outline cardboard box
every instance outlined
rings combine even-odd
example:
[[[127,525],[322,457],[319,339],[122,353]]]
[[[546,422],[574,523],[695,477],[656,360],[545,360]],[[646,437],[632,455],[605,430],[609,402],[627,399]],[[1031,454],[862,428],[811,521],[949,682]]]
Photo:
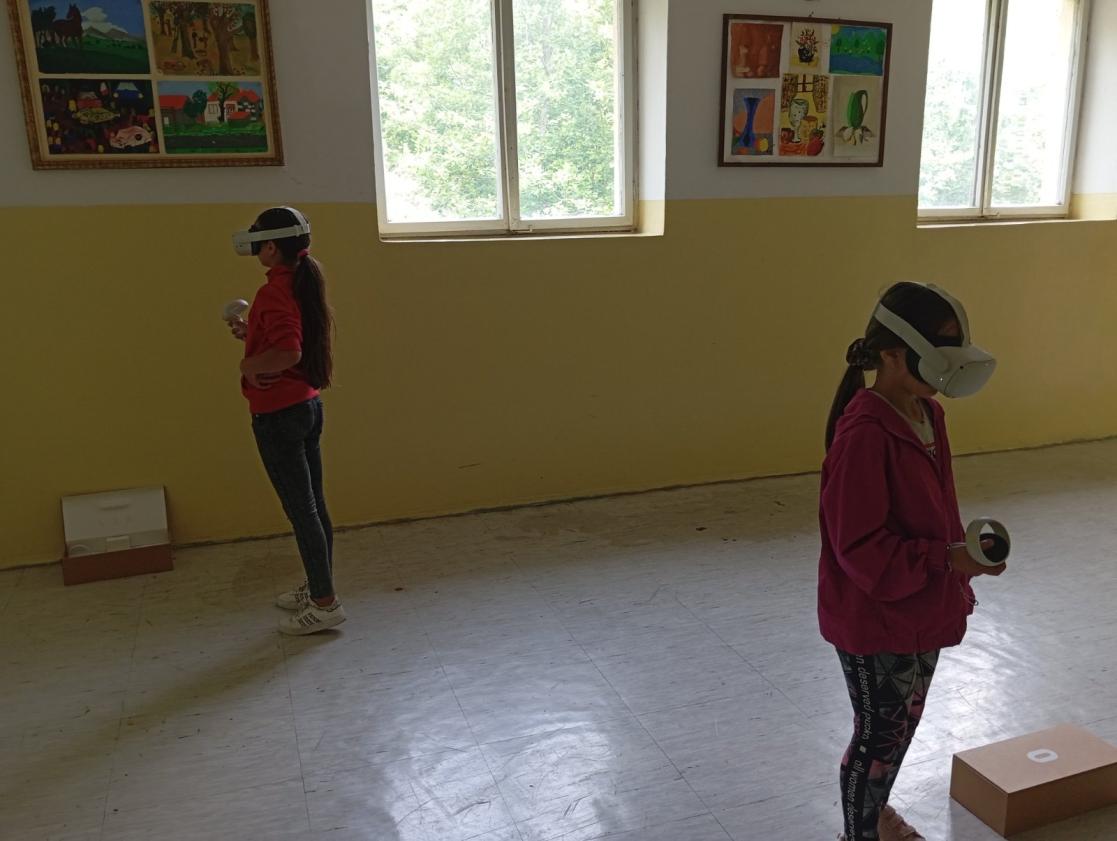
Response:
[[[1117,803],[1117,747],[1078,727],[1065,725],[1055,728],[956,754],[953,761],[951,788],[952,797],[997,832],[1006,837]]]
[[[66,543],[66,554],[62,560],[64,583],[69,585],[114,578],[173,570],[173,559],[167,522],[165,494],[162,486],[66,497],[62,501],[63,519]]]
[[[62,559],[63,581],[66,586],[105,580],[171,571],[174,569],[172,549],[168,544],[162,546],[131,548],[126,550],[74,557],[67,556]]]

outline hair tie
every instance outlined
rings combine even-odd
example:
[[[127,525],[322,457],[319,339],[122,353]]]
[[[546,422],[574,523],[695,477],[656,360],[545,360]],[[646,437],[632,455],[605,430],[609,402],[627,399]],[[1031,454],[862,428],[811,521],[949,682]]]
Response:
[[[298,259],[304,259],[309,256],[310,252],[310,248],[304,248],[298,252]]]
[[[846,357],[846,361],[849,366],[864,370],[870,370],[875,367],[875,361],[873,352],[866,345],[866,340],[863,338],[858,338],[851,343],[847,351]]]

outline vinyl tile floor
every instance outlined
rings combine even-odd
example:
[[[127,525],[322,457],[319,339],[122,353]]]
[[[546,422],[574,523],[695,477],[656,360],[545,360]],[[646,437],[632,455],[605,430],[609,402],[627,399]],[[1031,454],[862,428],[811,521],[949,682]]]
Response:
[[[58,839],[371,839],[381,841],[825,841],[840,830],[837,767],[852,725],[837,656],[818,637],[814,611],[817,553],[816,476],[723,485],[365,529],[337,535],[338,587],[351,619],[336,632],[297,640],[277,635],[274,595],[300,578],[292,539],[180,550],[172,573],[64,589],[57,566],[0,572],[0,836],[11,841]],[[921,727],[895,789],[894,802],[931,841],[990,841],[998,837],[947,796],[952,752],[1064,722],[1077,723],[1117,741],[1117,615],[1112,608],[1117,585],[1117,442],[958,460],[957,471],[965,515],[993,514],[1011,526],[1016,547],[1008,574],[976,582],[980,604],[965,644],[944,654]],[[1117,810],[1107,810],[1027,834],[1024,841],[1085,841],[1117,838]]]

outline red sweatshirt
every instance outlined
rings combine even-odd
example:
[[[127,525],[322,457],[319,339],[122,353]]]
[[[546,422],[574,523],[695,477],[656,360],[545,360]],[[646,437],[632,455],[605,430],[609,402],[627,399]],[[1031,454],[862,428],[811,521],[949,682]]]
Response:
[[[245,348],[245,358],[250,358],[271,349],[302,351],[302,326],[300,310],[292,291],[294,270],[287,266],[275,266],[267,272],[268,281],[257,293],[250,310]],[[254,414],[272,413],[306,401],[318,396],[319,391],[310,386],[298,369],[288,369],[270,389],[255,389],[242,378],[242,391],[249,402],[250,411]]]
[[[819,621],[823,637],[841,650],[857,655],[884,653],[908,654],[957,645],[962,641],[974,603],[968,577],[948,568],[948,544],[964,540],[942,407],[935,401],[929,401],[938,451],[930,456],[909,423],[879,397],[864,390],[852,400],[838,424],[835,439],[823,465],[820,513],[822,544],[819,577]]]

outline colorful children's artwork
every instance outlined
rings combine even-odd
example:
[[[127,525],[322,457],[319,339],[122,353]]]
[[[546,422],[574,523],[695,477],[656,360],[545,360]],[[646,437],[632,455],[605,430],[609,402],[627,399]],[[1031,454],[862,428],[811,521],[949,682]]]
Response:
[[[881,132],[881,116],[883,109],[881,78],[874,76],[836,76],[834,80],[833,153],[837,158],[874,160],[878,157]]]
[[[783,156],[805,156],[816,157],[821,155],[826,145],[826,123],[829,106],[829,77],[824,75],[796,74],[786,74],[783,78],[781,102],[781,124],[779,152]]]
[[[63,0],[22,0],[26,5],[38,72],[46,74],[147,74],[150,68],[147,43],[140,0],[78,0],[74,3]]]
[[[883,76],[889,37],[888,30],[879,27],[836,24],[831,29],[829,70],[834,74],[865,75]]]
[[[282,165],[283,157],[278,121],[267,0],[242,0],[234,3],[182,0],[6,0],[16,47],[16,59],[33,168],[38,169]]]
[[[760,23],[741,23],[732,25],[730,53],[733,76],[737,78],[778,78],[780,72],[784,34],[783,25]]]
[[[159,139],[155,122],[151,83],[147,81],[80,79],[43,79],[39,88],[47,135],[47,150],[50,155],[97,155],[150,154],[159,152]]]
[[[267,140],[264,92],[261,83],[220,81],[166,81],[158,84],[161,125],[167,150],[170,154],[238,154],[267,152]]]
[[[790,39],[789,70],[801,72],[825,72],[828,65],[829,43],[831,29],[830,25],[813,22],[797,22],[790,25]]]
[[[722,23],[721,133],[718,152],[718,166],[810,167],[815,166],[880,167],[884,161],[892,24],[829,18],[726,14]]]
[[[254,5],[242,3],[171,2],[152,0],[150,7],[151,26],[157,73],[175,76],[260,76],[260,56],[257,14]]]
[[[732,151],[733,155],[748,155],[771,156],[775,150],[774,136],[775,116],[775,91],[770,89],[737,89],[734,94],[733,140]]]

